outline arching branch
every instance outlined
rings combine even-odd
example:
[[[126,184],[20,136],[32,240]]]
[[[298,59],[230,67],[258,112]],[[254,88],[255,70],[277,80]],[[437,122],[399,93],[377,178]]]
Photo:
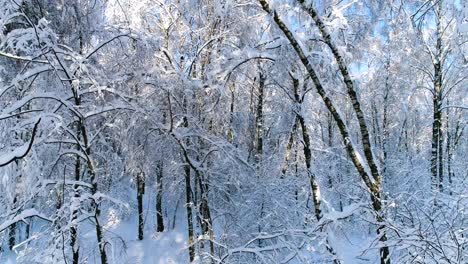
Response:
[[[23,158],[28,154],[32,147],[33,143],[37,130],[39,124],[41,120],[41,118],[39,118],[37,122],[35,124],[33,129],[31,138],[29,144],[28,143],[26,150],[20,151],[14,151],[11,153],[0,156],[0,167],[6,166],[7,165],[15,161]],[[20,150],[22,150],[27,145],[23,146],[22,146]]]

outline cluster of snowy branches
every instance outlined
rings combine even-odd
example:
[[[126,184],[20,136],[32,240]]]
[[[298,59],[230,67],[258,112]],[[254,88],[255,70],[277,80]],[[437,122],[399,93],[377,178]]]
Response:
[[[375,0],[65,0],[0,0],[0,260],[21,263],[144,263],[128,256],[134,243],[150,244],[174,236],[174,230],[183,234],[183,247],[168,249],[184,263],[466,263],[468,259],[468,164],[465,156],[468,146],[466,133],[468,97],[468,4],[462,1],[440,0],[379,1]],[[147,249],[151,263],[171,263]]]

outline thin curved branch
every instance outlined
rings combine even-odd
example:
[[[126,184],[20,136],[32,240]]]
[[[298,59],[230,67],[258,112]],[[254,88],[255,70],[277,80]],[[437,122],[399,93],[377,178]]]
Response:
[[[225,78],[227,83],[233,71],[235,70],[242,65],[252,60],[265,60],[273,62],[275,62],[275,59],[268,57],[259,56],[256,56],[249,58],[241,62],[231,69],[229,73],[227,74]]]
[[[38,63],[47,64],[49,63],[46,61],[40,60],[36,60],[32,58],[23,57],[14,55],[13,54],[5,53],[0,51],[0,56],[10,59],[11,59],[22,61]]]
[[[39,118],[35,124],[33,129],[31,138],[29,144],[28,143],[26,150],[22,152],[24,153],[19,154],[14,152],[6,155],[0,156],[0,167],[6,166],[7,165],[17,160],[24,158],[29,152],[32,148],[32,147],[37,130],[39,124],[41,120],[41,118]],[[13,156],[11,157],[7,157],[11,155]]]
[[[87,59],[89,58],[103,47],[113,41],[121,37],[127,37],[133,40],[137,40],[136,39],[132,37],[128,34],[121,34],[116,36],[102,43],[96,48],[86,56],[86,60]]]

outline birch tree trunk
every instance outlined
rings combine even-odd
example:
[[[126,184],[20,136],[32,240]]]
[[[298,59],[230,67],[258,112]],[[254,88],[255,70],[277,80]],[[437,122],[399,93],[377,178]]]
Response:
[[[443,140],[442,127],[442,114],[440,109],[442,102],[442,82],[443,78],[442,73],[443,69],[443,46],[442,39],[443,35],[442,20],[442,12],[443,0],[439,1],[436,13],[436,25],[437,29],[436,34],[436,49],[433,61],[434,72],[432,97],[433,105],[432,139],[431,150],[431,171],[433,179],[432,179],[434,190],[437,186],[440,192],[443,190],[443,179],[442,144]]]
[[[296,119],[299,124],[301,128],[302,134],[302,138],[304,143],[303,150],[305,158],[306,168],[312,193],[312,195],[314,206],[314,214],[318,223],[322,219],[320,191],[316,176],[312,169],[312,160],[311,143],[304,117],[302,115],[302,100],[299,94],[299,80],[295,79],[291,75],[293,82],[295,105],[299,108],[296,111]],[[336,258],[336,254],[330,244],[328,238],[326,240],[326,248],[334,258],[334,263],[338,264],[341,262]]]
[[[331,38],[326,30],[325,26],[315,11],[310,7],[306,6],[305,1],[299,0],[303,7],[311,16],[316,23],[320,30],[325,42],[330,48],[336,59],[348,90],[348,95],[352,102],[354,110],[358,119],[361,133],[361,139],[366,159],[371,172],[371,176],[366,172],[364,165],[358,157],[358,153],[351,141],[351,136],[341,116],[338,112],[334,104],[326,92],[318,76],[313,68],[311,63],[305,54],[300,45],[289,29],[276,12],[270,8],[266,0],[258,0],[264,10],[271,15],[280,29],[285,35],[306,69],[315,86],[316,90],[323,100],[327,108],[331,113],[340,131],[346,150],[359,174],[370,191],[372,204],[374,210],[376,214],[376,218],[379,223],[383,222],[383,218],[381,210],[382,206],[380,197],[381,179],[380,173],[374,160],[367,127],[351,78],[344,62],[336,47],[331,42]],[[380,258],[382,264],[390,264],[389,253],[389,249],[385,244],[387,237],[384,231],[384,227],[382,224],[377,230],[380,240],[384,245],[380,250]]]

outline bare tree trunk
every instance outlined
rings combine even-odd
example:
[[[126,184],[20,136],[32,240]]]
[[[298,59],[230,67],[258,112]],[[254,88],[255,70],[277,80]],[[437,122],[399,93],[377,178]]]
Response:
[[[304,143],[303,152],[304,150],[305,161],[311,187],[314,206],[315,216],[318,221],[321,219],[322,215],[320,206],[321,202],[321,198],[319,192],[319,187],[315,177],[315,173],[313,173],[311,166],[311,155],[310,142],[310,138],[308,134],[308,130],[303,117],[298,114],[298,118],[301,128],[302,136]]]
[[[431,171],[433,179],[433,184],[434,188],[438,185],[439,191],[443,191],[443,181],[442,144],[443,140],[442,127],[442,114],[440,109],[442,102],[442,79],[443,55],[442,38],[443,34],[442,21],[442,11],[443,1],[439,1],[438,8],[436,12],[437,16],[436,21],[437,30],[436,51],[433,63],[434,68],[433,89],[433,119],[432,128],[431,161]]]
[[[258,163],[262,160],[263,146],[263,124],[264,120],[263,113],[263,104],[264,92],[266,77],[262,72],[260,69],[259,78],[259,84],[256,115],[256,131],[257,135],[256,146],[256,162]]]
[[[312,158],[310,138],[306,124],[304,119],[301,113],[302,101],[301,97],[299,94],[299,81],[290,75],[293,81],[293,86],[295,102],[296,106],[300,109],[295,109],[296,113],[296,119],[299,124],[301,128],[302,134],[302,138],[304,143],[303,150],[304,153],[307,172],[311,188],[314,206],[314,212],[316,219],[318,222],[322,219],[321,204],[321,200],[319,186],[316,180],[315,174],[312,169]],[[327,239],[326,247],[332,256],[336,257],[336,254]],[[339,264],[341,262],[337,259],[333,259],[335,264]]]
[[[266,0],[259,0],[264,10],[271,15],[280,29],[285,35],[296,52],[314,84],[317,91],[323,100],[327,108],[331,113],[336,122],[341,134],[348,154],[362,179],[370,191],[373,208],[376,214],[377,221],[381,223],[383,220],[381,209],[380,190],[381,186],[381,177],[373,156],[367,126],[350,76],[343,59],[336,48],[331,41],[331,37],[327,31],[324,24],[313,8],[307,6],[304,0],[298,0],[313,19],[317,25],[324,39],[324,41],[330,48],[334,55],[344,79],[345,84],[348,90],[348,96],[352,102],[354,111],[357,117],[359,123],[361,134],[361,139],[366,159],[371,172],[371,176],[365,171],[364,165],[358,157],[358,153],[351,141],[351,137],[347,128],[331,99],[330,99],[323,86],[311,63],[305,54],[300,45],[284,22],[281,20],[276,11],[271,10]],[[383,246],[380,250],[381,263],[386,264],[390,263],[388,246]],[[387,238],[384,232],[384,227],[382,224],[377,231],[380,237],[380,241],[385,245]]]
[[[79,188],[78,184],[74,184],[73,189],[74,193],[73,202],[72,200],[73,209],[71,219],[70,236],[70,246],[72,250],[72,258],[73,264],[79,264],[79,248],[77,244],[77,240],[78,230],[76,221],[78,217],[78,209],[77,205],[79,197]],[[76,182],[80,181],[81,175],[81,158],[76,154],[75,167],[75,180]],[[80,130],[77,128],[77,141],[81,140]],[[76,147],[77,151],[81,151],[79,146],[77,143]]]
[[[448,108],[447,107],[446,114],[446,139],[447,143],[446,147],[447,159],[447,172],[449,187],[448,185],[449,193],[451,196],[452,194],[452,173],[453,175],[451,163],[452,163],[452,138],[450,128],[450,113]],[[447,100],[447,104],[449,105],[449,100]]]
[[[193,203],[192,194],[191,179],[191,175],[190,162],[187,154],[185,148],[184,149],[182,143],[177,139],[182,148],[183,153],[185,161],[184,169],[185,175],[185,183],[186,205],[188,232],[189,256],[190,262],[193,262],[195,258],[194,232],[193,221],[193,213],[192,209]],[[183,117],[183,126],[188,128],[188,122],[187,117]],[[184,104],[186,107],[186,103],[184,100]]]
[[[15,222],[9,226],[8,231],[8,239],[9,249],[12,251],[16,243],[17,229],[17,223]],[[20,184],[22,175],[20,165],[21,167],[21,164],[20,160],[14,160],[16,177],[15,181]],[[13,196],[14,194],[13,203],[13,207],[14,209],[17,205],[18,199],[18,194],[16,190],[15,190]],[[15,132],[16,137],[20,140],[24,139],[23,138],[23,134],[21,133]],[[20,119],[19,115],[16,119]]]
[[[190,170],[190,166],[185,164],[184,168],[185,174],[185,179],[186,191],[185,189],[186,197],[186,206],[187,216],[188,234],[189,254],[190,262],[194,261],[195,256],[194,239],[193,218],[192,211],[192,203],[193,205],[191,193],[192,192],[191,183]]]
[[[89,145],[86,128],[85,125],[85,121],[82,117],[78,117],[77,126],[82,137],[83,141],[83,149],[79,145],[82,143],[77,142],[79,148],[85,152],[86,157],[87,173],[90,177],[91,189],[91,195],[93,196],[97,193],[98,189],[97,178],[95,172],[94,166],[91,157],[91,148]],[[99,222],[100,210],[99,205],[93,198],[91,201],[92,208],[94,208],[94,213],[93,217],[95,222],[96,235],[99,249],[100,252],[101,264],[107,264],[107,256],[105,250],[105,245],[103,239],[103,234],[102,227]],[[70,82],[72,89],[74,101],[76,106],[81,106],[81,99],[74,85]],[[67,78],[71,79],[67,72]],[[58,56],[55,54],[56,57],[58,61]]]
[[[91,195],[95,195],[98,190],[97,178],[95,172],[94,166],[91,159],[91,149],[88,142],[86,131],[83,120],[80,122],[81,126],[81,132],[83,136],[83,141],[84,145],[87,155],[87,162],[88,174],[90,175],[91,189]],[[107,264],[107,253],[106,255],[104,240],[102,227],[99,221],[99,217],[101,212],[99,205],[96,200],[92,199],[92,207],[94,208],[95,212],[93,216],[95,223],[96,234],[99,250],[100,252],[101,264]]]
[[[333,146],[333,122],[332,118],[330,114],[328,114],[327,117],[327,123],[328,141],[328,147],[331,149]],[[333,188],[333,184],[331,172],[332,170],[331,165],[329,166],[328,185],[330,186],[327,186],[331,189]],[[340,202],[341,204],[341,200],[340,198]]]
[[[162,209],[162,196],[163,192],[162,188],[163,186],[162,182],[163,174],[163,163],[161,160],[158,165],[157,171],[156,182],[157,186],[156,195],[156,208],[157,232],[163,232],[164,230],[164,221]]]
[[[210,251],[213,256],[214,254],[214,233],[213,231],[211,214],[208,203],[208,199],[207,195],[208,191],[208,183],[203,179],[202,174],[196,166],[192,162],[182,141],[173,134],[172,135],[179,145],[181,147],[183,156],[186,163],[184,167],[186,178],[186,197],[188,221],[189,243],[189,250],[190,262],[194,261],[195,255],[195,250],[193,242],[194,238],[193,218],[192,205],[194,204],[193,199],[191,194],[192,192],[190,177],[190,173],[191,169],[195,172],[195,188],[198,182],[200,186],[201,196],[201,210],[202,217],[201,221],[202,231],[210,236]]]
[[[385,88],[383,102],[383,112],[382,129],[383,133],[382,146],[381,144],[383,156],[382,163],[382,173],[385,177],[385,174],[387,170],[387,160],[388,154],[387,147],[389,137],[388,124],[388,111],[390,88],[389,78],[390,72],[389,74],[390,68],[390,58],[388,58],[386,66],[387,75],[385,81]]]
[[[311,16],[318,28],[325,42],[332,52],[342,75],[347,90],[348,96],[351,100],[353,108],[359,123],[361,137],[361,141],[365,157],[371,172],[371,174],[375,182],[373,183],[370,182],[371,198],[373,201],[373,207],[376,213],[378,222],[383,222],[383,218],[381,210],[381,201],[380,197],[381,183],[382,179],[373,154],[369,133],[363,112],[357,96],[351,76],[345,62],[338,49],[332,41],[331,36],[322,20],[312,5],[307,5],[305,0],[298,0],[301,4],[304,10]],[[381,264],[390,264],[389,249],[387,246],[383,246],[380,250]],[[377,231],[380,236],[380,240],[384,245],[387,239],[385,232],[384,231],[384,226],[380,226]],[[370,176],[366,178],[370,180]]]
[[[91,195],[95,195],[97,193],[98,189],[97,179],[91,157],[91,148],[89,145],[85,124],[85,120],[81,117],[79,117],[77,127],[80,131],[83,141],[83,146],[86,157],[87,172],[90,177],[91,187]],[[94,213],[93,217],[95,222],[96,235],[99,249],[100,252],[101,264],[107,264],[107,256],[105,250],[105,245],[103,239],[103,234],[102,227],[99,222],[100,210],[99,205],[93,198],[91,201],[92,208],[94,208]],[[76,89],[70,81],[70,84],[72,88],[73,96],[76,106],[81,105],[81,100],[78,93]],[[66,76],[71,80],[70,76]],[[77,144],[81,144],[78,141]],[[56,56],[57,60],[59,58]]]
[[[212,224],[212,219],[210,209],[208,202],[208,183],[207,183],[205,178],[200,172],[196,171],[198,175],[201,201],[201,205],[202,227],[202,231],[204,236],[208,235],[209,236],[209,240],[210,252],[211,256],[214,256],[214,234]]]
[[[91,156],[91,148],[88,141],[87,132],[85,124],[85,120],[83,116],[77,116],[77,129],[83,140],[83,145],[78,138],[76,144],[86,157],[87,173],[90,177],[91,189],[91,195],[94,196],[98,191],[97,178]],[[94,210],[94,215],[92,215],[95,222],[95,226],[97,241],[99,249],[101,261],[101,264],[107,264],[107,256],[105,250],[105,245],[103,239],[103,232],[102,227],[99,222],[100,210],[99,205],[93,197],[91,200],[91,206]],[[81,98],[79,92],[79,88],[74,85],[72,81],[75,77],[70,75],[70,74],[67,70],[55,51],[52,51],[53,54],[61,68],[62,68],[70,87],[75,106],[81,106]],[[83,48],[83,41],[81,31],[80,33],[79,39],[80,49],[80,54],[82,54]],[[76,230],[70,234],[76,238]],[[75,249],[73,249],[74,262],[76,254]],[[76,240],[73,243],[76,248]]]
[[[315,216],[318,221],[321,219],[322,215],[321,215],[319,187],[315,177],[315,173],[313,173],[311,164],[312,162],[311,145],[307,127],[304,118],[301,114],[301,107],[302,103],[301,98],[299,94],[299,81],[291,76],[293,81],[293,92],[294,90],[295,105],[300,109],[295,109],[296,113],[296,118],[301,128],[302,133],[302,137],[304,144],[303,149],[305,160],[307,172],[309,179],[311,187],[314,206]]]
[[[296,133],[298,125],[298,122],[296,114],[294,114],[294,122],[289,136],[288,143],[286,147],[285,159],[283,165],[281,169],[282,175],[281,177],[284,177],[284,175],[287,171],[289,167],[289,161],[291,157],[291,153],[294,141],[294,136]]]
[[[432,182],[433,182],[433,186],[437,186],[437,182],[439,178],[438,164],[439,150],[440,150],[439,145],[439,134],[441,130],[440,128],[441,114],[439,110],[439,96],[436,94],[434,94],[433,99],[433,114],[432,133],[432,137],[431,160],[431,172],[433,177]],[[435,86],[435,93],[440,85]],[[439,185],[439,189],[443,186]]]
[[[12,251],[16,243],[16,228],[17,226],[16,221],[9,226],[8,233],[8,237],[9,249]],[[13,205],[16,205],[17,202],[17,198],[15,193],[15,196],[13,200]]]
[[[304,10],[309,14],[316,24],[325,42],[332,52],[338,65],[346,87],[348,96],[352,103],[353,109],[356,115],[360,129],[362,147],[363,145],[364,154],[373,177],[376,181],[380,181],[380,175],[373,153],[369,133],[364,114],[361,107],[351,76],[345,62],[338,49],[331,39],[331,36],[322,20],[314,8],[310,5],[306,4],[305,0],[298,0],[301,4]]]
[[[138,240],[143,240],[144,238],[144,221],[143,202],[143,198],[145,186],[145,181],[144,177],[145,177],[143,172],[139,172],[136,178],[137,178],[137,193],[138,213]]]
[[[255,121],[256,134],[255,147],[255,161],[257,173],[257,177],[261,177],[260,176],[262,172],[261,168],[262,166],[263,152],[264,120],[263,113],[264,93],[266,77],[262,71],[260,64],[259,66],[259,79],[257,99]],[[259,234],[263,230],[261,222],[264,216],[265,208],[265,204],[264,197],[265,196],[261,195],[259,218],[257,229]],[[258,246],[261,247],[263,246],[263,240],[259,238],[258,242]]]
[[[230,125],[229,123],[228,141],[232,144],[234,141],[234,135],[233,128],[234,116],[235,98],[235,84],[234,82],[230,88],[231,95],[230,110],[229,108],[230,114],[229,118]]]

